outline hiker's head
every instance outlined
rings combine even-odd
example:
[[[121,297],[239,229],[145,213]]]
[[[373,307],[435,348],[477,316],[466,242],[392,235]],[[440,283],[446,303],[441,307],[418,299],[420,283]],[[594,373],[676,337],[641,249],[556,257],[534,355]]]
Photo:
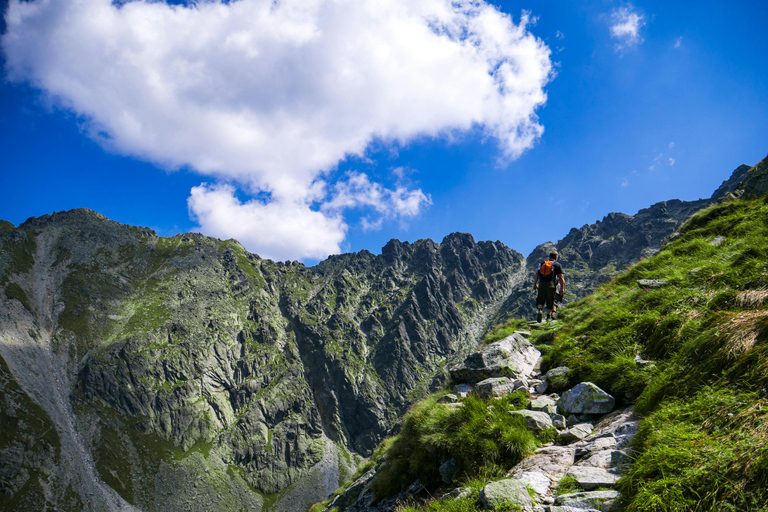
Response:
[[[549,253],[549,258],[552,260],[557,260],[558,256],[558,255],[557,251],[554,250]]]

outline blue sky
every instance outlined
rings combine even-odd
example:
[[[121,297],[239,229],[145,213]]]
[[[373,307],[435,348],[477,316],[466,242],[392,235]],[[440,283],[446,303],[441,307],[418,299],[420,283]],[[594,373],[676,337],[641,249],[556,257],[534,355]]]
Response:
[[[85,206],[123,223],[150,226],[163,236],[194,230],[223,238],[238,237],[251,251],[279,259],[301,259],[311,264],[329,252],[368,250],[377,253],[388,240],[440,239],[454,231],[472,232],[476,240],[499,240],[525,254],[541,242],[563,238],[570,228],[594,222],[613,210],[633,213],[662,199],[707,197],[740,163],[754,164],[768,154],[768,37],[764,29],[768,14],[766,2],[669,2],[555,1],[489,2],[500,11],[476,8],[445,14],[441,0],[407,3],[428,11],[440,38],[420,29],[421,12],[404,12],[398,1],[369,3],[383,12],[317,7],[325,2],[286,0],[280,17],[257,21],[225,11],[235,5],[258,17],[260,1],[200,2],[192,8],[130,2],[119,9],[105,0],[90,0],[79,10],[40,0],[10,5],[37,8],[2,24],[4,82],[0,85],[1,217],[18,225],[28,217]],[[254,39],[250,26],[275,28],[274,34]],[[237,52],[222,51],[222,40],[237,46]],[[79,15],[83,26],[65,31]],[[522,11],[529,12],[527,25],[521,25]],[[512,71],[499,79],[504,64]]]

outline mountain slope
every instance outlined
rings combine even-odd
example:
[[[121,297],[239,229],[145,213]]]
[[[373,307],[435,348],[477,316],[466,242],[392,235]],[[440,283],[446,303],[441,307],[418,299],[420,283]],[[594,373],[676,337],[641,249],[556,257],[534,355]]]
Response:
[[[439,367],[473,347],[495,309],[520,279],[523,257],[499,243],[475,242],[470,235],[453,234],[438,245],[429,240],[411,244],[391,241],[379,257],[365,252],[333,257],[314,268],[262,260],[235,243],[192,234],[163,239],[147,229],[120,225],[90,211],[76,210],[28,220],[17,229],[4,223],[0,256],[0,300],[2,307],[0,354],[7,365],[9,386],[18,384],[43,410],[48,431],[56,433],[47,451],[57,451],[60,456],[49,476],[34,475],[6,485],[9,506],[41,487],[37,503],[72,503],[71,508],[120,510],[133,503],[143,510],[178,509],[238,509],[243,500],[260,509],[265,496],[300,481],[305,482],[282,496],[275,509],[302,507],[338,486],[339,477],[356,465],[345,450],[367,454],[410,403],[440,381]],[[36,454],[30,442],[16,448]],[[195,491],[206,499],[190,500]]]

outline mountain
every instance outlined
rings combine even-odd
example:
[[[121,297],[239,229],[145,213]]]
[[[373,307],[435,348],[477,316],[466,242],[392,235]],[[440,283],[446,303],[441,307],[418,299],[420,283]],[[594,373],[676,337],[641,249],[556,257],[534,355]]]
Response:
[[[480,242],[465,234],[448,235],[440,245],[426,239],[413,244],[390,241],[378,257],[366,251],[333,257],[310,269],[297,262],[276,263],[248,253],[235,240],[222,241],[194,234],[162,239],[149,229],[121,225],[89,210],[76,210],[30,219],[17,228],[3,224],[0,272],[4,294],[0,293],[3,372],[3,432],[12,432],[2,446],[4,509],[40,509],[55,504],[69,510],[118,510],[130,503],[143,510],[238,510],[244,501],[257,511],[271,504],[262,498],[302,481],[284,494],[275,510],[298,510],[337,487],[341,478],[356,466],[348,450],[367,456],[408,405],[445,380],[441,368],[473,347],[499,305],[520,280],[525,258],[500,243]]]
[[[122,225],[92,211],[80,209],[32,218],[18,226],[0,220],[0,419],[4,436],[0,441],[0,510],[39,510],[56,507],[62,510],[302,510],[334,490],[378,444],[410,405],[447,381],[447,368],[462,360],[500,319],[530,307],[530,280],[534,266],[549,245],[539,246],[528,259],[499,242],[475,242],[471,235],[455,233],[441,241],[389,242],[378,256],[365,251],[331,257],[314,267],[266,260],[248,252],[234,240],[223,241],[196,234],[158,237],[151,229]],[[764,162],[753,168],[739,168],[710,200],[660,203],[633,216],[613,213],[597,224],[573,230],[558,244],[569,281],[569,299],[581,297],[628,264],[656,251],[686,217],[726,195],[765,188]]]

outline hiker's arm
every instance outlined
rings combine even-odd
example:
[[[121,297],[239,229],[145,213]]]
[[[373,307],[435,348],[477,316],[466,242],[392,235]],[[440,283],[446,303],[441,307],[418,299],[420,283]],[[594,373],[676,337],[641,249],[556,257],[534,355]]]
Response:
[[[560,292],[563,296],[565,293],[565,283],[564,274],[562,273],[561,272],[558,276],[561,288],[561,292]]]
[[[536,291],[537,289],[537,284],[539,277],[539,272],[538,268],[534,275],[533,290]]]

